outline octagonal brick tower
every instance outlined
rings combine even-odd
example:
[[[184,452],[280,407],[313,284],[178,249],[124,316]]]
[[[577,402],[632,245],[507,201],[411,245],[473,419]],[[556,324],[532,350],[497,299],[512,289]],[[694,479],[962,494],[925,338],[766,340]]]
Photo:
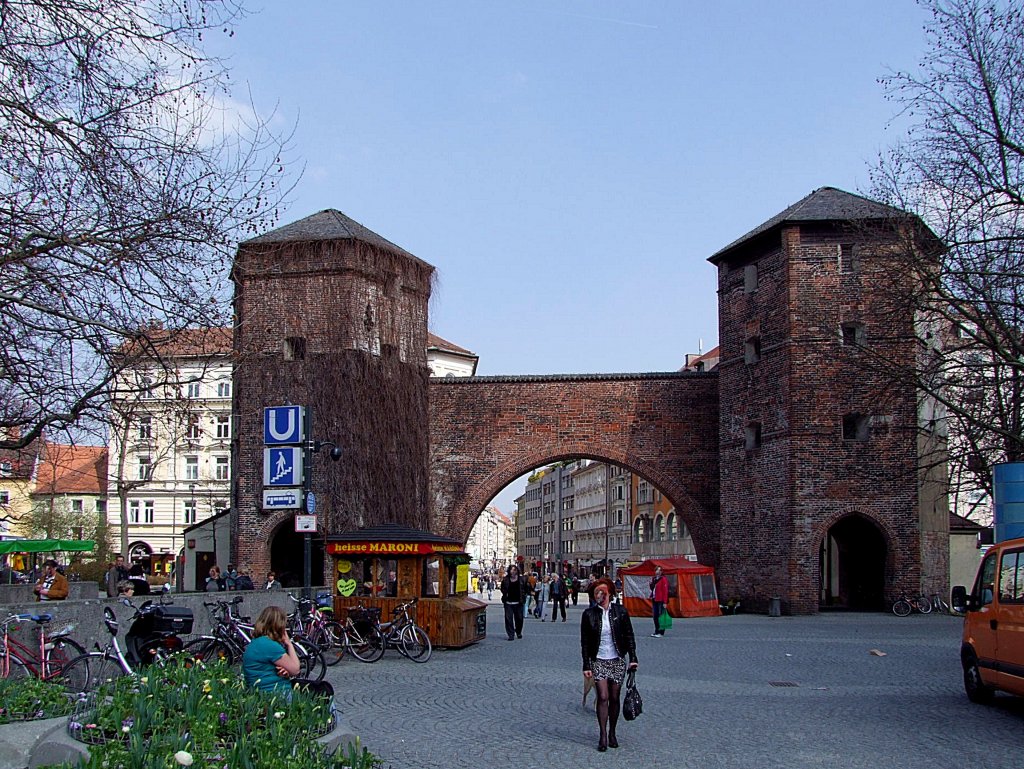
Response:
[[[273,566],[277,570],[302,561],[302,552],[291,532],[292,510],[262,511],[263,408],[294,403],[312,407],[312,439],[335,442],[343,451],[342,460],[332,463],[324,450],[313,457],[312,478],[323,533],[330,534],[359,526],[389,523],[428,529],[427,318],[434,268],[336,210],[326,210],[240,244],[232,270],[235,292],[234,354],[235,455],[231,553],[258,574]]]

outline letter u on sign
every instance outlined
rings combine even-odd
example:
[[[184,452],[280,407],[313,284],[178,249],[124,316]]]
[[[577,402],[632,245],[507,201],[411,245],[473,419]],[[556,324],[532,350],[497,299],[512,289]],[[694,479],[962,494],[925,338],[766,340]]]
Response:
[[[301,443],[305,440],[305,409],[301,406],[278,406],[264,408],[264,445],[296,444]]]

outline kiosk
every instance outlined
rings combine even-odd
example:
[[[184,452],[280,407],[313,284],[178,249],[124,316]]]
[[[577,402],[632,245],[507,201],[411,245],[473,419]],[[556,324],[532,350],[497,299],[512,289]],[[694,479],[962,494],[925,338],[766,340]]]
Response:
[[[332,560],[334,605],[337,616],[341,617],[353,606],[380,607],[382,622],[390,619],[394,608],[414,597],[419,598],[415,613],[415,621],[426,630],[434,647],[461,648],[486,637],[486,603],[469,597],[469,557],[461,543],[426,531],[394,525],[383,525],[327,536],[326,551]]]

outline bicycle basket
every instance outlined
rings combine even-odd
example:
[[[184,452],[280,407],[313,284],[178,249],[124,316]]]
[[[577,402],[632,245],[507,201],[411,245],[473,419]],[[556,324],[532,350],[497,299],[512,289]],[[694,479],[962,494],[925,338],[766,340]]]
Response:
[[[323,592],[316,595],[316,603],[319,608],[331,608],[333,605],[333,599],[330,593]]]
[[[381,616],[381,609],[378,607],[371,607],[363,609],[350,609],[348,615],[360,633],[366,633],[374,626],[378,624]]]

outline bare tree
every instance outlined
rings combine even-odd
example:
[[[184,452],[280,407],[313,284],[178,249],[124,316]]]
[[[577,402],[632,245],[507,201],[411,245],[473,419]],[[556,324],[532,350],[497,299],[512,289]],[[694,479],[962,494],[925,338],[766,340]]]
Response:
[[[243,118],[230,104],[223,63],[202,51],[204,35],[229,29],[242,10],[230,0],[144,0],[110,3],[99,0],[2,0],[0,10],[0,448],[19,448],[43,434],[60,439],[61,433],[109,416],[110,387],[122,370],[160,357],[150,340],[153,327],[166,335],[187,327],[214,328],[230,322],[226,273],[236,241],[273,223],[280,198],[282,140],[259,117]]]
[[[915,310],[920,354],[915,362],[883,361],[895,377],[913,377],[922,391],[921,425],[927,431],[948,421],[951,481],[954,492],[971,488],[991,492],[991,464],[1024,459],[1024,120],[1024,4],[1018,0],[922,0],[931,17],[926,29],[930,49],[916,72],[895,74],[883,81],[889,95],[912,122],[904,141],[878,162],[873,174],[872,196],[920,216],[944,244],[941,249],[904,248],[891,286],[904,291],[901,304]]]

